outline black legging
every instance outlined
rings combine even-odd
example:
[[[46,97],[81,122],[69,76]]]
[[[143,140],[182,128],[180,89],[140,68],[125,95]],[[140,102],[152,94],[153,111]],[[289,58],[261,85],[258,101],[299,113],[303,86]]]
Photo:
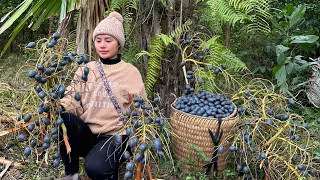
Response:
[[[90,179],[95,180],[118,180],[118,173],[119,165],[123,159],[120,162],[120,158],[125,148],[127,140],[127,136],[122,136],[123,144],[117,147],[111,140],[107,141],[111,136],[111,135],[100,136],[93,134],[87,125],[78,117],[70,113],[63,113],[62,117],[67,130],[68,139],[71,147],[71,153],[67,155],[65,144],[62,142],[60,145],[60,153],[65,166],[65,171],[66,175],[73,174],[79,172],[79,157],[85,157],[85,168],[86,172]],[[60,139],[62,140],[62,133],[60,133]],[[59,130],[62,132],[62,129]]]

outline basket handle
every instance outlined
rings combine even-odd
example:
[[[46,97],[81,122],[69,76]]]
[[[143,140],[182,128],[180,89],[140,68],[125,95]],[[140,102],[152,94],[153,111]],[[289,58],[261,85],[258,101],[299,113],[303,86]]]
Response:
[[[213,142],[213,152],[211,160],[208,164],[204,165],[205,168],[207,168],[205,175],[209,175],[210,172],[213,165],[213,170],[215,171],[217,176],[218,176],[218,160],[217,153],[218,148],[223,132],[220,128],[222,123],[222,118],[218,118],[218,127],[216,132],[215,135],[213,133],[211,129],[208,129],[208,131]]]

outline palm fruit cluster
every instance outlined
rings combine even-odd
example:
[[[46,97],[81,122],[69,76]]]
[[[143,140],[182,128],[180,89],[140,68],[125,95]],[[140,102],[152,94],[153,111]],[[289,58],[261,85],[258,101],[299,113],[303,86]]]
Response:
[[[244,87],[232,98],[239,107],[238,112],[241,116],[242,122],[239,128],[239,133],[232,145],[228,150],[234,155],[235,164],[235,168],[239,175],[249,179],[258,179],[262,176],[267,176],[272,179],[276,179],[282,177],[285,179],[298,179],[304,177],[309,178],[313,175],[314,161],[313,146],[309,141],[308,124],[304,122],[303,117],[295,113],[293,109],[297,105],[293,98],[287,98],[274,92],[267,83],[260,79],[255,79],[248,86]],[[222,146],[218,148],[219,153],[226,151]]]
[[[7,143],[7,149],[12,148],[16,150],[13,145],[17,146],[16,148],[23,148],[22,155],[31,161],[40,159],[46,157],[46,162],[49,162],[56,167],[60,165],[60,156],[58,152],[58,142],[62,140],[59,135],[61,129],[61,125],[63,130],[63,120],[60,116],[63,110],[58,104],[59,100],[66,95],[66,88],[70,83],[73,78],[73,74],[80,66],[83,72],[81,79],[85,82],[88,78],[89,70],[86,66],[90,59],[85,55],[80,55],[74,51],[69,53],[61,49],[61,44],[64,40],[60,37],[59,33],[55,33],[48,39],[42,39],[36,42],[31,42],[27,44],[26,49],[30,57],[26,62],[26,64],[21,70],[27,70],[29,79],[29,89],[24,90],[24,99],[18,96],[13,95],[11,100],[14,104],[15,109],[5,111],[1,115],[9,119],[9,112],[16,112],[14,127],[19,126],[21,130],[11,133],[15,138]],[[80,101],[82,96],[77,92],[71,92],[74,96],[75,100]]]
[[[134,97],[131,108],[126,110],[125,114],[126,118],[124,127],[119,132],[125,131],[129,139],[127,143],[127,147],[122,156],[126,159],[126,171],[123,179],[132,179],[137,170],[138,164],[140,163],[142,167],[142,172],[146,172],[145,165],[153,164],[156,163],[158,158],[169,158],[170,162],[172,160],[169,148],[170,139],[171,133],[169,125],[166,119],[161,112],[158,105],[159,101],[159,98],[155,98],[151,101],[138,97]],[[112,139],[116,145],[120,145],[122,142],[120,134],[116,134]]]

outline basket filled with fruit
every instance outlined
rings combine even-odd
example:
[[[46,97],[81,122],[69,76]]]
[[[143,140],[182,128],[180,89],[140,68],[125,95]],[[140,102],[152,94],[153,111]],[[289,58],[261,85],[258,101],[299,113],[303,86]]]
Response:
[[[240,120],[237,114],[237,107],[232,103],[228,97],[221,95],[204,91],[199,91],[193,95],[191,94],[176,99],[171,106],[171,114],[170,114],[172,130],[177,136],[173,140],[173,151],[176,157],[182,161],[182,167],[197,172],[206,172],[207,168],[204,166],[208,163],[216,161],[216,166],[212,165],[212,168],[216,168],[217,172],[222,172],[227,166],[227,162],[228,150],[233,140],[235,127],[239,122]],[[219,129],[216,145],[214,142],[212,137],[209,132],[209,130],[215,135]],[[206,155],[201,157],[199,153]],[[193,158],[193,162],[189,160]]]
[[[180,164],[181,169],[190,172],[190,171],[204,173],[208,175],[220,175],[227,166],[228,150],[232,143],[236,132],[236,128],[240,121],[237,111],[237,107],[225,93],[224,89],[230,91],[235,83],[228,70],[232,70],[232,65],[227,63],[227,58],[217,58],[216,50],[217,48],[215,41],[217,37],[211,37],[205,32],[200,29],[200,31],[182,34],[180,42],[181,55],[182,61],[180,65],[183,71],[185,82],[184,95],[175,99],[170,108],[170,122],[172,131],[176,136],[172,139],[173,147],[173,151]],[[245,69],[245,65],[238,69]],[[190,67],[193,69],[187,71]]]

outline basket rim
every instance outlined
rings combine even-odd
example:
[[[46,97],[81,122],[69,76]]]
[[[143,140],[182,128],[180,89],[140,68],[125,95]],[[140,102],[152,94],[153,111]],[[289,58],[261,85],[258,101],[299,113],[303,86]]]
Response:
[[[213,120],[218,121],[218,118],[214,118],[204,117],[196,115],[194,115],[187,113],[184,112],[175,108],[173,105],[176,101],[179,98],[176,98],[173,103],[170,104],[171,109],[180,113],[187,116],[191,116],[197,118],[205,120]],[[237,109],[236,105],[232,102],[232,105],[233,103],[235,108],[234,110],[231,115],[230,115],[227,117],[222,118],[223,121],[230,121],[234,120],[237,116]]]

